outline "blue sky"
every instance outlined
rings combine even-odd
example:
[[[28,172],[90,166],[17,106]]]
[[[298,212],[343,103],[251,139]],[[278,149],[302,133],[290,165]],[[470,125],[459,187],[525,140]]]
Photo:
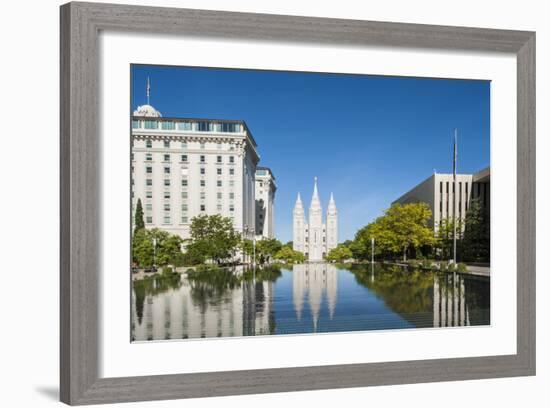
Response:
[[[490,157],[490,82],[460,80],[268,71],[132,65],[132,109],[146,102],[146,77],[151,79],[151,104],[166,117],[186,117],[245,120],[257,143],[261,159],[259,165],[273,169],[278,187],[276,195],[275,230],[277,238],[284,242],[292,239],[292,210],[299,191],[307,211],[313,188],[313,179],[316,175],[324,211],[333,191],[339,214],[339,240],[352,239],[357,230],[374,219],[398,197],[436,171],[440,173],[452,172],[452,142],[454,129],[458,128],[459,154],[458,172],[474,172],[488,166]]]

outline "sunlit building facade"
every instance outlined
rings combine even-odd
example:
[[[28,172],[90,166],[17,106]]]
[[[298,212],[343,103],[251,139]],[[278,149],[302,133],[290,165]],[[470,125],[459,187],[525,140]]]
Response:
[[[132,119],[132,211],[134,212],[139,198],[143,204],[145,228],[160,228],[185,239],[190,237],[190,224],[193,217],[202,214],[218,214],[232,219],[235,230],[249,238],[253,237],[257,221],[256,214],[256,169],[260,158],[255,140],[244,121],[178,118],[165,118],[152,106],[144,105],[135,110]]]

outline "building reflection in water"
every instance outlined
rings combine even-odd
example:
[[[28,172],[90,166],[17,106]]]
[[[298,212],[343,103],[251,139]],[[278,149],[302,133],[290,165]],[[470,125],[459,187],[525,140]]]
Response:
[[[433,327],[470,326],[469,307],[466,301],[466,296],[465,281],[463,276],[458,274],[448,274],[444,275],[434,275],[433,292]]]
[[[215,337],[228,337],[272,334],[274,329],[272,310],[273,283],[268,280],[257,281],[254,277],[243,279],[243,268],[227,273],[230,279],[224,281],[204,282],[190,280],[183,276],[162,291],[156,291],[159,285],[164,284],[163,277],[150,278],[144,291],[134,281],[133,339],[139,341]],[[138,305],[142,305],[143,311],[138,310]],[[141,303],[140,296],[145,296]]]
[[[297,320],[301,321],[305,302],[307,302],[310,310],[314,332],[316,332],[319,319],[319,313],[325,297],[328,308],[329,316],[329,320],[333,318],[336,307],[337,299],[337,277],[338,271],[335,265],[323,263],[311,263],[294,265],[292,278],[293,286],[293,302]]]

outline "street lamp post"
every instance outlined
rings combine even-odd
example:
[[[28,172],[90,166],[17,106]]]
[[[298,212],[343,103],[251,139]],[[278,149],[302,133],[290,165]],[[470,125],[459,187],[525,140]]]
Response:
[[[371,238],[371,263],[374,264],[374,251],[375,239],[373,238]]]

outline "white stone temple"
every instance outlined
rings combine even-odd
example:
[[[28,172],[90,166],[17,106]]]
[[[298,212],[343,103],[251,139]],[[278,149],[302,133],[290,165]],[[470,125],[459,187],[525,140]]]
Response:
[[[293,249],[300,252],[304,253],[309,262],[322,262],[330,250],[336,247],[338,243],[338,216],[333,194],[331,193],[328,207],[326,215],[326,224],[323,220],[323,213],[321,204],[318,193],[317,180],[315,176],[314,185],[314,189],[309,210],[309,221],[307,224],[301,197],[299,193],[297,199],[293,212]]]

